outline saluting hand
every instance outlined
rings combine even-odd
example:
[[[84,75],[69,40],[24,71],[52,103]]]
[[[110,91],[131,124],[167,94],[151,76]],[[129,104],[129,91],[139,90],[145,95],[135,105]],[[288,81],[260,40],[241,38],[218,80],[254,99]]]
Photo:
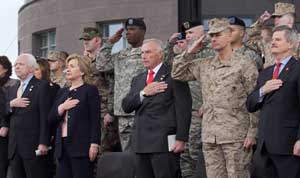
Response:
[[[122,34],[124,30],[124,28],[122,28],[118,30],[114,35],[109,38],[109,42],[112,44],[114,44],[120,40],[122,38]]]
[[[272,15],[267,11],[266,11],[260,16],[259,20],[262,24],[263,23],[270,19]]]
[[[202,35],[198,40],[194,41],[194,42],[191,46],[190,48],[189,46],[187,53],[193,53],[193,54],[198,52],[201,47],[202,47],[203,43],[204,40],[206,36],[204,35]]]
[[[171,43],[175,43],[177,41],[177,37],[181,34],[179,33],[173,33],[169,39],[168,41]]]
[[[155,95],[159,93],[165,92],[165,91],[167,88],[168,84],[167,84],[163,81],[161,82],[153,82],[147,85],[143,90],[144,91],[146,96],[151,96]]]

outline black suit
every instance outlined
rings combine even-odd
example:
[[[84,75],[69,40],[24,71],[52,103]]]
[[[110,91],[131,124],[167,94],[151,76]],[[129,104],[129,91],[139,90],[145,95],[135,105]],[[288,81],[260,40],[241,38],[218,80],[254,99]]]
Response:
[[[253,92],[248,96],[247,103],[247,108],[250,112],[254,112],[260,110],[259,137],[257,150],[255,154],[255,159],[259,161],[256,163],[260,165],[264,159],[267,167],[262,169],[266,170],[270,170],[263,174],[269,174],[265,177],[277,177],[275,176],[290,178],[300,176],[299,172],[300,168],[300,159],[292,155],[295,142],[300,139],[300,62],[295,60],[294,58],[291,58],[280,74],[278,79],[283,80],[283,85],[277,90],[265,95],[261,103],[259,100],[259,90],[268,80],[272,79],[274,68],[274,66],[270,66],[261,72],[258,79],[257,84]],[[275,172],[275,175],[270,175]]]
[[[84,84],[76,89],[70,90],[68,88],[64,88],[59,91],[49,117],[49,121],[52,123],[58,123],[58,127],[56,132],[55,151],[55,156],[59,162],[57,176],[63,178],[67,177],[70,178],[85,177],[87,178],[92,176],[94,163],[89,161],[89,148],[92,143],[100,144],[101,133],[100,114],[100,97],[96,87],[88,84]],[[58,108],[66,99],[71,97],[80,101],[76,106],[68,111],[67,133],[67,137],[62,138],[62,125],[65,117],[65,113],[60,117],[58,113]]]
[[[47,82],[42,81],[32,77],[22,95],[23,98],[28,98],[30,102],[29,106],[22,108],[12,108],[11,110],[10,125],[8,153],[8,157],[11,161],[12,172],[14,178],[35,178],[46,177],[49,175],[48,162],[47,156],[36,156],[35,150],[37,150],[39,144],[48,145],[50,140],[49,129],[47,119],[50,108],[50,104],[48,96],[48,92],[49,88]],[[13,89],[14,96],[11,96],[10,100],[16,98],[18,86]]]
[[[141,103],[140,92],[146,86],[147,72],[145,72],[133,78],[132,84],[129,94],[123,99],[122,106],[125,112],[130,113],[135,110],[135,116],[133,138],[133,149],[136,154],[137,163],[137,178],[156,177],[164,177],[164,176],[172,178],[178,177],[179,169],[179,155],[168,152],[168,144],[167,135],[176,134],[176,140],[187,141],[188,137],[191,115],[191,102],[192,104],[189,88],[187,83],[173,80],[170,74],[171,68],[165,64],[163,64],[156,75],[153,81],[164,81],[169,85],[165,92],[157,94],[153,96],[145,97]]]
[[[16,94],[11,93],[13,92],[15,87],[18,87],[19,83],[19,81],[14,79],[8,79],[4,85],[0,87],[4,90],[3,91],[4,96],[1,95],[1,103],[1,109],[3,109],[2,117],[0,123],[0,127],[5,127],[9,128],[9,123],[10,113],[8,109],[9,109],[9,98],[13,98],[11,96]],[[6,177],[9,163],[8,156],[8,135],[5,137],[0,137],[0,177]],[[4,105],[2,105],[3,104],[2,102],[4,102]]]
[[[7,137],[4,137],[0,136],[0,176],[1,178],[5,178],[7,174],[8,162],[7,154],[8,150],[8,141]],[[6,121],[6,100],[4,91],[2,87],[0,89],[0,128],[3,127],[8,127],[8,125]]]

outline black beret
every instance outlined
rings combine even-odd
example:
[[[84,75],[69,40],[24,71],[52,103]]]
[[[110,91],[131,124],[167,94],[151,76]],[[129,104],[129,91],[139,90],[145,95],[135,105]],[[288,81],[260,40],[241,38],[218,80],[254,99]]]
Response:
[[[239,26],[246,27],[245,22],[241,19],[235,16],[232,16],[228,17],[228,18],[230,25],[238,25]]]
[[[199,26],[203,24],[199,21],[187,21],[181,24],[183,25],[181,27],[183,32],[197,26]]]
[[[141,28],[145,30],[146,30],[146,26],[143,20],[138,18],[128,18],[125,23],[125,28],[127,29],[128,26],[136,26]]]

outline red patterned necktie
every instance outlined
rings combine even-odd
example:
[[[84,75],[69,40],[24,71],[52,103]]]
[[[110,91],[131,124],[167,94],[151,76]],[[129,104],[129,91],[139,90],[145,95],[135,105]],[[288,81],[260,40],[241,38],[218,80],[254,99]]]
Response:
[[[277,63],[275,69],[273,73],[273,79],[277,79],[278,77],[281,64],[282,63]]]
[[[152,81],[153,83],[154,75],[154,71],[153,70],[149,70],[149,75],[147,81],[147,85],[151,83]]]

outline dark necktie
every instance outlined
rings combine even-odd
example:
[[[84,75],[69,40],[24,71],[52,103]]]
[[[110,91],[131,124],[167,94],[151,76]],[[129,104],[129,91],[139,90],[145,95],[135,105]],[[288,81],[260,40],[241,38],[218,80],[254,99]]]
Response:
[[[275,69],[273,73],[273,79],[277,79],[278,77],[281,64],[282,63],[277,63]]]
[[[153,70],[149,70],[149,75],[147,81],[147,85],[151,83],[152,81],[153,83],[154,75],[154,71]]]

